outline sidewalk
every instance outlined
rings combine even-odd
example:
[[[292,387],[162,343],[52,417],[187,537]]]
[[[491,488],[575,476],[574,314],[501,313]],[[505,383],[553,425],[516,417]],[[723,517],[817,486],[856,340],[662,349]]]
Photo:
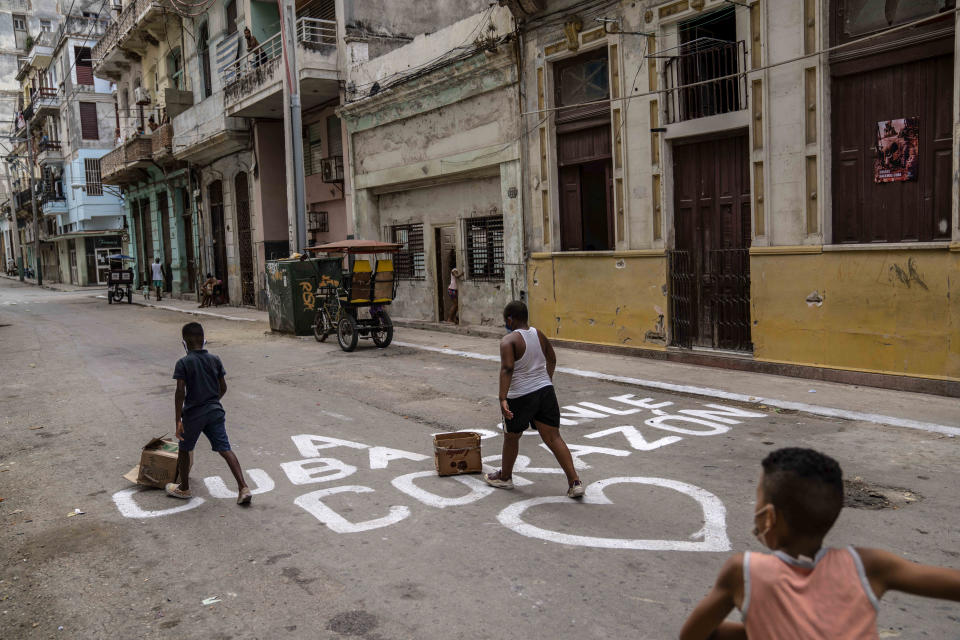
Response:
[[[639,357],[556,347],[559,372],[576,377],[606,380],[654,392],[666,391],[719,401],[733,402],[836,418],[863,421],[936,433],[943,437],[960,436],[960,416],[957,399],[946,397],[703,366],[662,361]],[[500,328],[476,326],[466,327],[395,318],[395,345],[452,356],[495,362],[499,359],[499,340],[505,332]],[[133,300],[134,304],[164,310],[237,321],[269,323],[267,311],[228,306],[199,309],[194,302],[170,299],[146,301],[138,293]]]

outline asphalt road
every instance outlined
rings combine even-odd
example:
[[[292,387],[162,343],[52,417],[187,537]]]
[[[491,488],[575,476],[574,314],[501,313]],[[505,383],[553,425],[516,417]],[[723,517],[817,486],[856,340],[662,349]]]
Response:
[[[0,638],[497,638],[672,638],[731,550],[759,549],[750,533],[759,460],[774,447],[813,446],[837,457],[849,478],[862,482],[827,542],[889,548],[918,561],[958,567],[957,440],[936,434],[729,405],[559,374],[555,383],[569,423],[562,428],[590,488],[583,505],[562,498],[566,483],[535,435],[521,441],[524,486],[512,492],[490,491],[475,477],[437,478],[433,470],[431,433],[484,429],[483,456],[497,456],[496,364],[392,346],[381,351],[364,342],[352,355],[328,344],[265,334],[263,324],[205,319],[209,348],[223,359],[230,389],[224,400],[229,438],[258,490],[249,509],[235,505],[228,468],[202,439],[194,459],[194,501],[178,502],[155,490],[139,490],[124,479],[147,439],[174,432],[172,366],[183,353],[179,331],[188,316],[136,306],[110,305],[85,293],[58,293],[0,281]],[[890,593],[881,603],[881,638],[960,638],[960,606]]]

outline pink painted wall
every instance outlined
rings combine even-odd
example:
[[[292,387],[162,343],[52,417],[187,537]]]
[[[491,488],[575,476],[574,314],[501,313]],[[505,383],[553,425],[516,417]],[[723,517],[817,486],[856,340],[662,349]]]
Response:
[[[329,229],[328,233],[314,233],[312,238],[308,236],[308,243],[319,243],[330,242],[345,239],[350,232],[347,218],[347,214],[343,191],[345,185],[324,183],[320,172],[305,177],[306,202],[309,210],[324,211],[328,212]],[[329,108],[321,111],[309,114],[304,119],[305,126],[319,122],[325,124],[328,116],[335,115],[334,108]],[[325,132],[322,138],[323,157],[330,156]],[[348,173],[345,157],[344,173]],[[344,148],[346,139],[344,135]]]
[[[259,209],[262,214],[263,241],[285,241],[288,236],[284,139],[283,122],[257,122],[256,127],[255,142],[259,172],[257,193]]]

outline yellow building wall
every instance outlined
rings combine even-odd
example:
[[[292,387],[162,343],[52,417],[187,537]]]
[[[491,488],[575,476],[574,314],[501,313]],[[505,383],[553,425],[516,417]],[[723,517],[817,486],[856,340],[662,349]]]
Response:
[[[666,283],[666,259],[663,251],[626,251],[597,254],[582,252],[532,254],[528,264],[528,303],[531,323],[552,338],[609,345],[664,349],[667,306]]]
[[[751,296],[752,332],[755,358],[761,360],[941,379],[960,379],[960,246],[953,251],[940,249],[832,251],[801,254],[791,254],[789,248],[756,248],[751,251]],[[807,301],[820,296],[823,302]]]

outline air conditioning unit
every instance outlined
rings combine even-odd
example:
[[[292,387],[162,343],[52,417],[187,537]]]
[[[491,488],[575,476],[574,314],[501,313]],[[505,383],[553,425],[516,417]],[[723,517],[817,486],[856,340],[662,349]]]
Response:
[[[135,104],[140,105],[148,105],[152,102],[148,91],[143,87],[137,87],[134,91]]]
[[[340,183],[344,182],[343,163],[343,156],[332,156],[321,160],[321,171],[323,183]]]

